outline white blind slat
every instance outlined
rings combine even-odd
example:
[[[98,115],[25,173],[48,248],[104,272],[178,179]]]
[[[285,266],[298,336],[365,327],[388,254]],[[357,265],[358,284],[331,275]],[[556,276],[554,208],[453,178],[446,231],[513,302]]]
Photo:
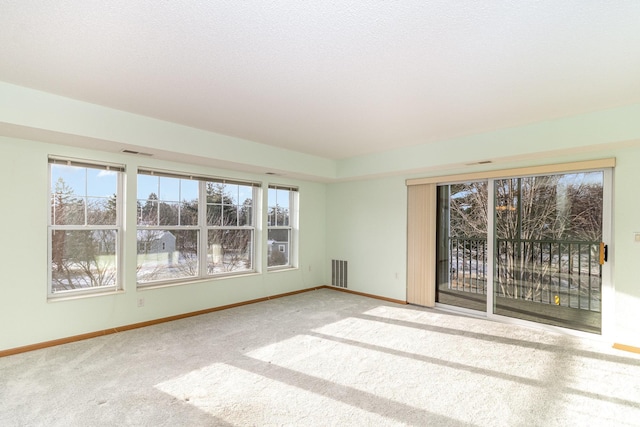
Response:
[[[85,160],[71,159],[55,157],[49,157],[48,161],[50,165],[51,164],[70,166],[91,168],[119,172],[125,172],[125,165],[95,162]]]
[[[289,186],[283,185],[269,184],[268,187],[270,189],[282,190],[295,191],[295,192],[299,191],[298,187]]]
[[[162,170],[139,168],[138,170],[138,174],[166,177],[210,182],[217,183],[237,185],[243,185],[255,187],[261,187],[262,185],[260,182],[240,180],[208,176],[175,172]]]

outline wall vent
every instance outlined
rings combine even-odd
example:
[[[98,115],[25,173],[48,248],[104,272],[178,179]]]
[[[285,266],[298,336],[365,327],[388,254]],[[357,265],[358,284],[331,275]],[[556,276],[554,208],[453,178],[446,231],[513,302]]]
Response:
[[[132,150],[126,149],[124,149],[120,152],[127,154],[138,155],[143,156],[147,156],[151,157],[153,155],[150,153],[140,152]]]
[[[465,166],[469,166],[482,165],[491,164],[494,162],[490,160],[484,160],[482,161],[481,161],[470,163],[465,164]]]
[[[334,286],[343,288],[347,288],[347,261],[341,260],[332,260],[332,286]]]

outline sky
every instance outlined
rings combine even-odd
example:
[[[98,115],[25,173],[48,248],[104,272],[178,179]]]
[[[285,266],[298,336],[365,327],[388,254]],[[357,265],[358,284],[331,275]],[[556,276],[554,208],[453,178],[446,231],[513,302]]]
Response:
[[[193,180],[162,177],[142,174],[137,176],[137,200],[146,200],[151,193],[155,193],[159,200],[170,202],[186,201],[198,200],[198,181]]]
[[[54,192],[58,179],[62,178],[67,186],[71,188],[77,197],[109,197],[117,192],[117,173],[113,171],[56,164],[51,164],[51,191]],[[151,193],[155,193],[159,199],[167,202],[190,201],[198,199],[198,181],[140,174],[137,178],[137,199],[146,201]],[[226,193],[236,204],[240,205],[247,199],[252,199],[252,187],[242,185],[226,184]],[[288,207],[288,198],[283,195],[281,190],[275,190],[269,189],[269,196],[273,201],[277,196],[279,205]]]
[[[54,192],[58,179],[62,178],[67,186],[73,189],[74,194],[81,197],[87,196],[92,197],[109,197],[116,193],[117,189],[117,173],[113,171],[63,165],[51,164],[51,191]]]

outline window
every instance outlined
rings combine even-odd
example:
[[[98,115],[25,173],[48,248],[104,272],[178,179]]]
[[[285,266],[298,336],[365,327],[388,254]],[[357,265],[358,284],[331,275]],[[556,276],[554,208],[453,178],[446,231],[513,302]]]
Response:
[[[255,226],[253,204],[254,196],[254,186],[250,184],[245,184],[218,182],[206,182],[208,251],[207,252],[207,274],[214,274],[253,271],[254,245]]]
[[[198,206],[199,194],[198,181],[170,176],[161,176],[139,173],[138,178],[137,203],[137,222],[138,226],[137,237],[138,246],[137,265],[137,282],[139,283],[197,277],[199,268],[198,242],[199,238],[198,219]]]
[[[121,178],[124,166],[94,164],[77,161],[49,158],[50,191],[49,240],[49,295],[115,289],[120,287],[118,267],[121,230]]]
[[[611,301],[605,298],[611,290],[611,265],[605,261],[605,242],[611,239],[611,183],[615,158],[578,162],[408,180],[408,274],[415,278],[408,288],[408,293],[420,297],[432,304],[435,291],[430,278],[438,278],[438,302],[483,311],[489,317],[498,319],[503,316],[569,328],[591,333],[602,333],[604,325],[610,322],[612,310]],[[438,187],[438,206],[434,203],[435,187]]]
[[[268,194],[268,268],[274,268],[293,267],[292,252],[293,233],[295,221],[295,210],[297,195],[297,188],[269,185]]]
[[[216,275],[244,273],[254,271],[254,239],[255,233],[253,204],[255,189],[260,187],[258,183],[229,181],[202,177],[185,176],[149,170],[138,170],[138,249],[137,282],[142,285],[156,282],[185,280]]]

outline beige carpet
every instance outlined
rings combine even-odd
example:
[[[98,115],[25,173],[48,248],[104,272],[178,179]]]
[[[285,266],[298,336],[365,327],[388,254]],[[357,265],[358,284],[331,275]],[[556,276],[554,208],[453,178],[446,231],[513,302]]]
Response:
[[[461,425],[495,426],[640,425],[640,356],[611,349],[603,343],[415,307],[398,305],[325,289],[145,328],[0,359],[0,426],[332,426]]]

